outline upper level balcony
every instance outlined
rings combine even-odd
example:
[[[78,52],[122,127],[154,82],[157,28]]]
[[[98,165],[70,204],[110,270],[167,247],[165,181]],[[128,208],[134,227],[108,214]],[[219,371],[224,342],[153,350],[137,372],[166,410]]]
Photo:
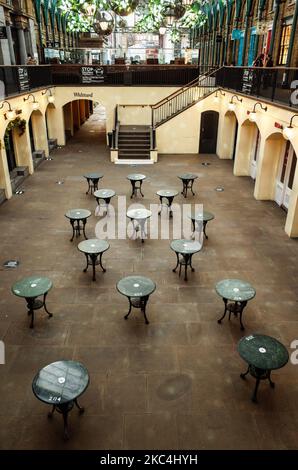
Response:
[[[290,68],[222,67],[217,69],[211,66],[188,65],[176,63],[167,65],[150,64],[134,65],[119,64],[111,65],[68,65],[16,66],[0,66],[0,98],[3,99],[43,88],[55,86],[169,86],[183,87],[200,76],[212,73],[214,86],[233,90],[241,94],[252,96],[287,107],[298,108],[298,68]]]

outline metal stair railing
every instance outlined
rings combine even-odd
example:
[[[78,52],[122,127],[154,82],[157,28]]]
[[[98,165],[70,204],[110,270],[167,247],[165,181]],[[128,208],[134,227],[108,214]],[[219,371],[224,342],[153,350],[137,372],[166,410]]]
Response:
[[[178,114],[196,103],[210,93],[216,88],[215,78],[217,72],[220,68],[219,68],[200,76],[199,77],[178,90],[159,102],[151,106],[152,114],[152,126],[154,129]]]

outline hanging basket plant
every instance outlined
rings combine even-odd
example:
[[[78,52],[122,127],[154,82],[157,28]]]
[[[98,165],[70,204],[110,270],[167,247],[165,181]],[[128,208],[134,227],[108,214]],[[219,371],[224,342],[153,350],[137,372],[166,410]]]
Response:
[[[16,129],[18,130],[18,135],[21,136],[25,133],[26,127],[26,120],[19,117],[16,117],[14,120],[10,121],[10,122],[7,126],[6,130],[5,135],[9,135],[8,134],[11,130]]]
[[[113,0],[111,1],[111,5],[110,7],[113,12],[120,16],[127,16],[132,13],[136,8],[138,5],[138,0]]]

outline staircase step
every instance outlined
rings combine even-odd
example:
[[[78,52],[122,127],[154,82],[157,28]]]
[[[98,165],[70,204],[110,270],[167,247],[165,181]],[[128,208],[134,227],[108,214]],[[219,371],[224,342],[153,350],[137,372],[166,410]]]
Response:
[[[126,160],[135,159],[141,160],[146,159],[144,160],[150,159],[150,153],[146,154],[127,154],[123,155],[120,151],[118,154],[118,159],[128,159]]]

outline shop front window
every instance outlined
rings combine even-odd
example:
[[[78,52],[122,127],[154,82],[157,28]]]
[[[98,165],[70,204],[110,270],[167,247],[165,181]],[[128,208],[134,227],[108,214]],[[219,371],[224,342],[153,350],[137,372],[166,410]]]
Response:
[[[290,24],[284,24],[282,27],[279,55],[278,65],[285,65],[287,61],[288,52],[290,40],[291,31],[292,25]]]

